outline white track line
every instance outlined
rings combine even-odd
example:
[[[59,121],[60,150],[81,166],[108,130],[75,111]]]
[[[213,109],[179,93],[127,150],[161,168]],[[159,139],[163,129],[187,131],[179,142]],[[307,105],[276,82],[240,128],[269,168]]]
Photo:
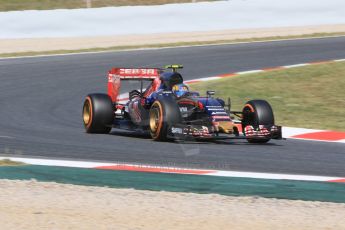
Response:
[[[217,173],[211,174],[207,174],[210,175],[228,177],[252,178],[261,179],[265,179],[286,180],[291,180],[310,181],[329,181],[343,179],[341,178],[333,177],[319,176],[301,175],[281,174],[267,173],[247,172],[226,171],[218,171]]]
[[[285,138],[289,138],[293,136],[309,133],[319,132],[325,130],[308,129],[302,128],[286,127],[282,127],[283,137]]]
[[[196,79],[191,80],[193,81],[194,80],[203,81],[217,80],[222,78],[218,76],[214,76],[212,77],[208,77]]]
[[[13,139],[15,137],[7,136],[0,136],[0,138]]]
[[[224,171],[201,169],[197,169],[175,168],[165,167],[145,165],[126,164],[99,162],[86,162],[80,161],[58,160],[30,158],[5,157],[0,157],[0,160],[8,159],[13,161],[22,162],[28,164],[34,165],[51,166],[70,167],[85,168],[92,168],[108,166],[124,166],[141,168],[150,169],[170,169],[174,172],[171,173],[186,174],[194,174],[192,171],[203,171],[208,172],[203,174],[195,173],[195,174],[200,175],[204,175],[225,177],[248,178],[263,179],[286,180],[311,181],[323,181],[325,182],[338,180],[342,180],[345,178],[335,177],[322,176],[304,175],[282,174],[268,173],[244,172],[234,171]],[[192,172],[185,173],[181,170],[188,170]],[[179,170],[183,172],[176,172]]]
[[[282,67],[287,68],[292,68],[306,66],[311,65],[308,63],[304,63],[302,64],[288,65]]]
[[[257,73],[264,72],[264,70],[252,70],[248,71],[244,71],[236,72],[235,74],[241,75],[244,74],[248,74]]]

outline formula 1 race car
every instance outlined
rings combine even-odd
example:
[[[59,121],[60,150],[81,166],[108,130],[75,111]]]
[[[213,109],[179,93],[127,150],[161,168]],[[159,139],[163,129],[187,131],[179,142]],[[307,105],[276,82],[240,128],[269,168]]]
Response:
[[[171,65],[164,68],[112,68],[108,74],[108,94],[90,94],[86,97],[83,107],[83,121],[87,133],[108,133],[114,128],[136,131],[148,131],[154,140],[163,141],[170,139],[186,140],[190,138],[195,140],[202,139],[246,139],[251,143],[265,143],[272,139],[282,139],[281,127],[275,125],[273,112],[269,103],[264,100],[252,100],[247,102],[241,111],[231,111],[231,103],[229,98],[227,105],[223,99],[214,97],[215,91],[207,91],[206,96],[202,96],[197,92],[191,92],[187,85],[183,84],[183,79],[181,74],[177,72],[181,65]],[[127,89],[127,97],[123,99],[123,95],[119,92]]]

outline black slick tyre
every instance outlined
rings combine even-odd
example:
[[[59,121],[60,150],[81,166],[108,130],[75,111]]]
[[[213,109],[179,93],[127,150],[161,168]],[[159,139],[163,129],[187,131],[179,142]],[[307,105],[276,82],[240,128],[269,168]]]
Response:
[[[259,125],[271,126],[274,125],[274,116],[272,108],[268,102],[264,100],[251,100],[246,103],[243,109],[243,113],[242,126],[243,130],[247,125],[251,125],[255,129],[259,127]],[[264,143],[268,142],[271,138],[247,138],[248,143]]]
[[[152,105],[149,112],[149,128],[151,136],[153,140],[160,141],[166,141],[168,138],[168,130],[173,124],[177,124],[181,121],[181,117],[180,113],[179,108],[174,100],[170,98],[162,98],[155,101]]]
[[[83,107],[83,114],[82,114],[84,126],[87,133],[100,133],[105,134],[110,132],[112,128],[112,124],[114,119],[114,111],[112,102],[110,98],[107,94],[89,94],[85,99]]]

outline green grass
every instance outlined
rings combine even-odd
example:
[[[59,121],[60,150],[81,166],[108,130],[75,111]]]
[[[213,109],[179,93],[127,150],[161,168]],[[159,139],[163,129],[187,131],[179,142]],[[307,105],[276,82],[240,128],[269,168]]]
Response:
[[[345,62],[337,62],[339,63],[323,64],[280,70],[254,74],[248,74],[234,77],[194,84],[192,86],[193,90],[204,92],[207,90],[215,90],[218,97],[224,98],[231,97],[233,105],[232,110],[241,110],[245,102],[252,99],[265,99],[272,105],[275,115],[276,123],[280,125],[298,127],[320,129],[325,129],[345,131]]]
[[[24,165],[24,163],[12,161],[8,159],[3,159],[5,160],[0,160],[0,166],[15,166]]]
[[[319,33],[307,34],[292,36],[278,36],[257,38],[239,39],[227,40],[207,41],[185,42],[168,43],[160,44],[153,44],[130,46],[117,46],[102,48],[77,49],[73,50],[62,50],[40,51],[37,52],[33,51],[28,52],[6,53],[0,53],[0,57],[13,57],[32,56],[43,55],[64,54],[86,52],[111,51],[118,51],[134,49],[147,48],[154,48],[171,47],[190,46],[203,45],[230,44],[244,42],[256,42],[272,40],[296,39],[301,38],[329,37],[332,36],[345,36],[345,32],[341,33]]]
[[[38,10],[59,9],[65,9],[86,8],[86,0],[0,0],[0,11],[28,10]],[[120,6],[139,5],[156,5],[172,3],[180,3],[193,2],[190,0],[92,0],[92,7]],[[199,2],[208,0],[198,0]],[[209,0],[207,1],[213,1]]]

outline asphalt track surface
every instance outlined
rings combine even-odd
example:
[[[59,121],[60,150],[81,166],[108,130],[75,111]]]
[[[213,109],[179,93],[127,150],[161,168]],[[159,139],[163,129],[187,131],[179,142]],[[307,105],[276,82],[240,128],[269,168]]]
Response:
[[[85,133],[82,122],[81,113],[84,96],[93,92],[106,92],[106,71],[114,66],[133,67],[160,67],[166,64],[177,63],[184,64],[185,68],[182,72],[187,79],[213,76],[219,74],[315,61],[345,58],[345,37],[333,38],[226,45],[134,51],[28,58],[0,59],[0,153],[12,156],[31,156],[51,158],[148,164],[183,167],[262,172],[336,176],[345,177],[345,145],[340,143],[327,143],[298,140],[274,141],[264,145],[247,144],[245,140],[217,143],[165,143],[155,142],[144,136],[113,131],[112,135],[91,135]]]

